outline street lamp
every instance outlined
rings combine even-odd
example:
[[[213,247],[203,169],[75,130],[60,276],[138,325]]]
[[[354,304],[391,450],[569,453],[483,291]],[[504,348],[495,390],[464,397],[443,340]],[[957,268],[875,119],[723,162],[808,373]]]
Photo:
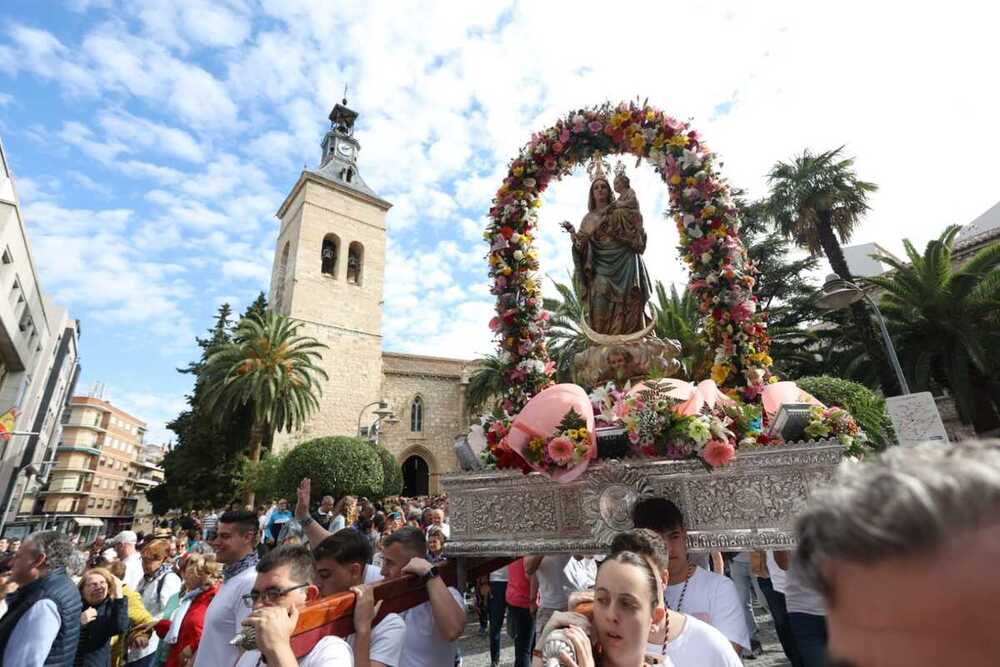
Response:
[[[842,278],[835,274],[830,274],[823,287],[821,295],[815,300],[815,304],[820,308],[827,311],[833,311],[843,309],[860,300],[864,300],[873,310],[882,335],[883,341],[903,395],[911,394],[901,367],[893,344],[880,310],[877,305],[860,286]]]
[[[357,431],[358,437],[362,437],[361,425],[364,413],[369,408],[373,406],[378,406],[374,413],[377,417],[377,421],[381,421],[385,417],[388,423],[396,423],[394,414],[387,401],[383,399],[372,402],[364,406],[359,414],[358,420]]]

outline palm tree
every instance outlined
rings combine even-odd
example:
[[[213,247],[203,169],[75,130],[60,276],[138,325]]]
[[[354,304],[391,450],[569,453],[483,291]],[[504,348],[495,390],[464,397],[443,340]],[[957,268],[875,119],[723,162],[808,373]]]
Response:
[[[702,320],[697,301],[685,287],[679,294],[675,285],[671,285],[669,295],[661,282],[657,281],[655,285],[656,301],[653,305],[653,312],[656,322],[655,333],[661,339],[676,339],[681,345],[681,360],[684,377],[689,380],[698,381],[709,376],[712,363],[711,351],[703,335]]]
[[[825,254],[834,273],[845,280],[853,280],[839,243],[847,243],[863,216],[869,209],[869,195],[877,190],[876,184],[858,179],[853,167],[855,160],[843,156],[843,147],[815,155],[807,149],[789,163],[777,162],[768,175],[771,190],[766,207],[768,214],[776,223],[782,234],[814,255]],[[885,395],[898,394],[899,388],[864,305],[859,301],[851,306],[852,318],[865,348],[869,350],[879,372],[880,383]]]
[[[864,281],[882,290],[881,309],[895,340],[906,373],[916,390],[929,390],[937,386],[947,387],[955,397],[961,417],[982,432],[1000,425],[1000,335],[995,324],[1000,304],[1000,242],[988,245],[958,267],[953,258],[954,242],[960,227],[951,225],[938,239],[929,242],[921,255],[908,240],[904,241],[908,263],[889,256],[878,256],[879,260],[891,266],[895,271]]]
[[[504,388],[503,371],[503,365],[498,354],[488,354],[478,361],[477,367],[470,376],[466,394],[468,409],[470,413],[475,413],[486,405],[493,399],[501,394]]]
[[[240,321],[234,333],[234,338],[208,357],[201,375],[206,381],[206,408],[215,414],[220,425],[236,412],[250,408],[251,424],[248,447],[250,460],[255,463],[260,461],[262,444],[273,437],[276,430],[292,431],[298,429],[319,406],[318,397],[321,393],[320,378],[327,379],[327,373],[317,365],[326,346],[312,337],[298,335],[300,323],[268,310],[264,315],[254,313]],[[253,503],[252,491],[246,502]]]
[[[556,382],[573,382],[573,362],[575,355],[585,350],[590,343],[578,324],[585,319],[584,308],[577,283],[571,280],[569,285],[557,282],[553,278],[553,283],[561,298],[545,298],[542,305],[550,314],[550,318],[546,341],[550,356],[556,363]]]

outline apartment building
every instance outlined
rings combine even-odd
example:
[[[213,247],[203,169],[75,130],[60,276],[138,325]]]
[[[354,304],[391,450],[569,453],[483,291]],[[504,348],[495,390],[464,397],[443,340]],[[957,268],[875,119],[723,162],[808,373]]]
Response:
[[[46,300],[43,294],[5,149],[0,140],[0,415],[14,411],[14,436],[0,447],[0,533],[4,530],[19,508],[21,495],[29,480],[43,472],[43,463],[53,430],[61,419],[65,393],[73,380],[77,363],[76,336],[78,328],[65,310]],[[65,338],[66,330],[72,328],[71,341]]]
[[[131,528],[136,510],[137,493],[149,484],[148,464],[143,460],[146,423],[116,407],[106,400],[92,396],[73,396],[70,401],[62,423],[62,438],[55,451],[55,461],[49,474],[47,487],[39,493],[42,527],[80,535],[82,542],[101,534],[112,535],[122,530]]]

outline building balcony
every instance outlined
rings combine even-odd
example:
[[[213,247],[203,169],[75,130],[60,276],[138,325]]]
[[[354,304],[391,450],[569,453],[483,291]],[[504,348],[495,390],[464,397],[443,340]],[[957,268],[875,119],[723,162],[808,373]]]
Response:
[[[89,454],[95,456],[100,456],[101,452],[99,449],[90,446],[67,444],[60,443],[56,449],[57,453],[62,452],[80,452]]]
[[[39,491],[38,495],[42,496],[59,495],[70,495],[87,496],[91,494],[91,490],[85,487],[78,489],[51,489]]]
[[[90,423],[78,422],[72,420],[63,424],[63,428],[79,428],[91,430],[98,433],[106,433],[106,429],[104,427]]]

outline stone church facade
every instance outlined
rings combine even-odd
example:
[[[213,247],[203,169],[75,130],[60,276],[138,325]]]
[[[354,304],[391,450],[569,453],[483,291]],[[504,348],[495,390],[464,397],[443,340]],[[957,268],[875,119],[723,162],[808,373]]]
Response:
[[[459,469],[454,450],[455,439],[468,431],[469,419],[464,394],[475,362],[382,351],[382,308],[386,250],[385,215],[391,206],[363,182],[356,165],[360,146],[353,133],[357,114],[346,106],[346,100],[330,112],[331,127],[323,141],[320,167],[304,170],[277,212],[280,224],[273,265],[269,299],[273,310],[302,322],[301,334],[313,336],[328,346],[321,363],[328,374],[318,410],[300,432],[277,434],[275,444],[282,450],[318,436],[367,434],[378,439],[402,464],[408,492],[417,495],[439,492],[439,474]]]

